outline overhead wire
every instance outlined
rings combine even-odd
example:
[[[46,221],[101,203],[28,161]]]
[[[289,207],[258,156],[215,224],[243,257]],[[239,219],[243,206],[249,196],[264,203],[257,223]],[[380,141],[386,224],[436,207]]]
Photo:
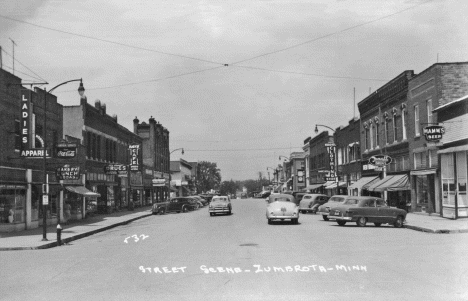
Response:
[[[58,29],[41,25],[9,17],[4,15],[0,15],[0,18],[3,18],[12,21],[26,24],[40,28],[62,33],[66,34],[103,42],[122,46],[130,48],[142,50],[171,56],[194,60],[209,63],[220,65],[226,65],[223,63],[217,62],[188,56],[184,55],[166,52],[138,46],[123,43],[86,35],[76,33]]]
[[[235,151],[263,151],[276,150],[280,150],[296,148],[302,148],[302,146],[290,146],[292,147],[288,147],[268,148],[261,148],[241,149],[184,149],[186,152],[189,151],[195,152],[200,151],[211,151],[216,152]]]
[[[7,55],[14,59],[14,61],[18,63],[22,66],[29,70],[31,72],[37,77],[32,76],[29,74],[24,73],[22,72],[18,72],[26,75],[27,75],[35,79],[41,80],[46,82],[46,80],[32,70],[17,59],[12,56],[12,55],[2,48],[0,49]],[[16,73],[16,70],[15,71]]]
[[[324,35],[318,37],[304,42],[287,47],[259,55],[246,59],[231,63],[228,65],[234,65],[253,60],[258,58],[263,57],[285,51],[291,49],[295,48],[320,40],[348,31],[370,24],[379,21],[396,15],[407,11],[428,3],[435,0],[426,0],[428,1],[421,2],[415,5],[384,16],[368,21],[340,30]]]

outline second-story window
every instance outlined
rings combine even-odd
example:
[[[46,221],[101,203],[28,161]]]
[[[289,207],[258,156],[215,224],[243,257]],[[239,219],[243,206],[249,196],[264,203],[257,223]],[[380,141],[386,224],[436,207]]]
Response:
[[[394,114],[393,117],[393,141],[396,142],[398,141],[398,119],[396,114]]]
[[[418,137],[420,136],[420,130],[419,113],[419,107],[420,106],[416,105],[414,107],[414,122],[415,136]]]
[[[375,127],[373,123],[370,126],[370,134],[369,141],[370,139],[370,144],[369,148],[371,149],[375,148],[374,147]]]
[[[406,130],[406,117],[405,119],[406,110],[402,110],[401,114],[402,126],[402,140],[406,140],[407,139]]]
[[[375,139],[374,144],[375,148],[378,148],[379,146],[379,123],[377,120],[375,123],[375,134],[374,132]]]
[[[427,123],[430,124],[433,122],[432,119],[432,101],[433,100],[429,99],[426,101],[427,117]]]

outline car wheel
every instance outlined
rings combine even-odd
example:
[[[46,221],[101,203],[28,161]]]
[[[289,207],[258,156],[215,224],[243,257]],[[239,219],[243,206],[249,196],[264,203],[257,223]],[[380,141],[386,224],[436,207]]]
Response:
[[[271,225],[272,223],[271,219],[268,219],[268,224]]]
[[[367,220],[367,218],[363,217],[359,217],[356,223],[359,227],[363,227],[366,226]]]
[[[159,215],[164,215],[165,213],[165,209],[164,208],[160,208],[159,213]]]
[[[213,216],[214,214],[210,212],[210,216]]]
[[[182,211],[177,211],[175,212],[180,213]]]
[[[328,216],[324,215],[322,215],[323,220],[328,221],[329,221],[329,220]]]
[[[344,226],[346,223],[346,221],[338,220],[337,222],[339,226]]]
[[[404,221],[402,216],[398,216],[396,220],[393,225],[394,225],[395,228],[399,228],[403,227],[403,225]]]
[[[381,223],[375,223],[373,224],[377,227],[379,227],[383,224]]]
[[[297,225],[298,223],[298,219],[293,219],[293,224]]]
[[[189,211],[187,207],[183,207],[183,212],[185,213]]]
[[[230,209],[228,212],[228,215],[231,215],[232,213]]]

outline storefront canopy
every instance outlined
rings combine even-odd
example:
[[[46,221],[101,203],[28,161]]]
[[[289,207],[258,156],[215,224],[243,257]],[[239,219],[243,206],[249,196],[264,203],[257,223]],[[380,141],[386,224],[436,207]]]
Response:
[[[337,183],[335,181],[334,183],[325,187],[325,189],[335,189],[337,187]],[[339,182],[339,187],[346,187],[346,182]]]
[[[381,192],[384,191],[391,191],[410,190],[410,185],[409,180],[407,175],[390,175],[376,182],[370,186],[368,190],[373,191]]]
[[[323,184],[316,184],[308,185],[306,188],[305,186],[305,190],[313,190],[318,188],[324,185],[326,183],[321,183]]]
[[[364,184],[363,184],[361,189],[364,190],[369,190],[370,187],[377,182],[381,181],[379,177],[376,177],[374,178],[370,181]]]
[[[363,186],[369,183],[374,180],[378,180],[380,178],[376,177],[363,177],[348,187],[350,189],[362,189]]]
[[[102,196],[98,193],[93,192],[87,189],[86,187],[82,186],[65,186],[66,189],[71,192],[82,195],[86,197],[99,197]]]

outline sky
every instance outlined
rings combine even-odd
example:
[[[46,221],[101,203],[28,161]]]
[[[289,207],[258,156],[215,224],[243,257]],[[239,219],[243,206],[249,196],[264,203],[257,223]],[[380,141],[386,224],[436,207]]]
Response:
[[[173,152],[170,160],[208,161],[217,163],[223,180],[241,180],[257,178],[260,171],[266,178],[279,163],[279,156],[289,157],[291,152],[302,151],[303,141],[308,137],[314,137],[315,123],[335,128],[347,124],[354,116],[359,117],[357,103],[405,70],[420,72],[437,62],[468,62],[468,17],[468,2],[455,0],[296,0],[228,0],[218,1],[170,0],[123,1],[119,0],[39,1],[0,0],[0,40],[3,68],[13,74],[13,40],[15,44],[15,74],[26,82],[48,82],[47,89],[70,79],[82,78],[88,103],[94,104],[97,99],[106,104],[108,115],[117,115],[119,123],[131,130],[135,116],[142,122],[153,117],[170,131],[170,149],[184,148],[184,154],[178,151]],[[79,105],[78,83],[70,83],[54,90],[60,104]]]

